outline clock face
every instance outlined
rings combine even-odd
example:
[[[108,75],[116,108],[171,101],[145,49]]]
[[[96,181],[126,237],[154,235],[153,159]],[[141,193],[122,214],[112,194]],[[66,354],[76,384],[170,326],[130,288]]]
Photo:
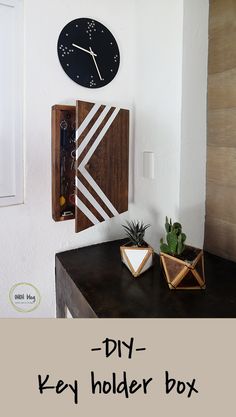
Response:
[[[113,35],[106,27],[96,20],[88,18],[79,18],[68,23],[63,29],[60,34],[57,47],[59,60],[66,74],[75,82],[85,87],[92,88],[100,88],[111,82],[115,76],[118,70],[120,62],[120,57],[118,45]]]

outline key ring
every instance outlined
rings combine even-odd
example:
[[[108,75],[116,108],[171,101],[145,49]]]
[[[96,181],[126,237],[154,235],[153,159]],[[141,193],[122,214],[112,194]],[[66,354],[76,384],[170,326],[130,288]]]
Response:
[[[75,193],[73,193],[69,195],[69,201],[73,206],[75,203]]]
[[[66,130],[68,126],[67,122],[64,120],[62,120],[60,124],[61,129]]]

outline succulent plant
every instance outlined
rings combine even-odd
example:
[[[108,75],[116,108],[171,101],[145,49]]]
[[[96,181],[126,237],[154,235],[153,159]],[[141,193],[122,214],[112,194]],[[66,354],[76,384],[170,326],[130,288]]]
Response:
[[[142,221],[126,221],[126,225],[122,225],[122,226],[125,230],[126,234],[129,238],[132,245],[140,247],[145,246],[146,244],[144,240],[144,237],[146,229],[151,226],[149,224],[145,225]]]
[[[184,243],[186,239],[186,235],[182,232],[182,227],[180,223],[176,222],[172,224],[172,220],[169,221],[167,217],[166,218],[165,227],[167,235],[166,234],[166,239],[167,243],[164,243],[163,238],[160,241],[160,250],[165,253],[170,254],[174,256],[179,255],[181,255],[185,248],[185,244]]]

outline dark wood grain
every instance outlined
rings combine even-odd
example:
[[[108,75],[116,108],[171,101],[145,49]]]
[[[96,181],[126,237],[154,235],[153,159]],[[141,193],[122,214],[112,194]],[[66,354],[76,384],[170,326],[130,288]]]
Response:
[[[188,290],[171,291],[168,287],[160,266],[159,256],[155,254],[153,267],[135,279],[120,259],[119,247],[127,241],[118,240],[56,254],[56,282],[59,318],[65,310],[64,305],[68,307],[73,317],[126,318],[236,318],[236,264],[205,252],[205,265],[206,287],[205,291]]]
[[[129,110],[120,109],[118,114],[88,162],[86,169],[115,208],[119,214],[128,210],[128,173],[129,151]],[[91,138],[89,142],[81,154],[77,162],[76,168],[78,167],[104,127],[116,108],[112,107]],[[109,217],[113,217],[113,215],[105,203],[100,197],[82,174],[76,169],[77,176],[80,181],[99,204]],[[77,101],[76,106],[77,129],[95,104],[81,101]],[[76,207],[76,233],[92,226],[94,224]],[[81,135],[76,144],[77,148],[81,144],[88,133],[104,109],[105,105],[101,105],[99,109],[87,127]],[[93,206],[84,196],[82,192],[78,188],[77,193],[78,197],[98,220],[100,222],[104,220]]]
[[[128,141],[129,133],[129,111],[121,109],[113,123],[95,152],[89,162],[88,172],[95,178],[99,186],[107,196],[119,213],[124,212],[128,210],[128,169],[129,145]]]

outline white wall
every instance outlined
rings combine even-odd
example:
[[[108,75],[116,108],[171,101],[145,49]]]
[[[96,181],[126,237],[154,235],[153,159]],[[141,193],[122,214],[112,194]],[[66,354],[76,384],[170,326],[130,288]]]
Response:
[[[155,249],[159,251],[159,241],[162,234],[166,215],[178,218],[179,214],[180,168],[181,120],[182,74],[183,10],[183,0],[168,1],[158,0],[138,0],[136,23],[137,43],[135,85],[135,197],[132,209],[132,216],[142,218],[153,226],[147,231],[147,240],[153,245]],[[142,166],[142,160],[144,151],[152,151],[155,156],[155,178],[151,180],[143,177]]]
[[[202,247],[204,236],[205,204],[206,129],[207,66],[208,36],[208,0],[171,0],[167,1],[159,0],[138,0],[136,23],[137,41],[135,93],[135,197],[131,212],[133,217],[141,217],[153,227],[147,231],[147,239],[158,252],[160,237],[165,235],[164,224],[166,215],[177,221],[181,221],[187,236],[187,243]],[[142,166],[142,156],[145,151],[153,152],[155,157],[155,178],[151,180],[143,177]]]
[[[206,146],[207,136],[206,132],[207,122],[207,70],[208,48],[208,16],[209,4],[208,0],[184,0],[183,50],[182,100],[182,127],[180,173],[180,220],[183,224],[190,243],[195,246],[203,248],[205,213],[205,194],[206,172]]]
[[[205,56],[201,57],[201,52],[206,52],[205,28],[207,9],[207,0],[191,0],[192,7],[185,8],[189,0],[132,0],[45,0],[37,1],[25,0],[25,193],[25,205],[0,208],[1,260],[0,317],[22,316],[12,308],[8,300],[9,290],[14,283],[25,281],[37,285],[42,297],[40,307],[29,315],[33,317],[49,317],[55,315],[54,258],[56,252],[120,237],[123,233],[120,226],[127,214],[75,235],[73,221],[55,223],[51,217],[51,105],[62,103],[72,103],[77,99],[106,102],[134,107],[134,140],[131,144],[131,170],[135,175],[131,183],[130,194],[132,203],[128,214],[133,218],[139,218],[153,225],[147,233],[147,239],[158,251],[160,238],[164,231],[163,226],[166,214],[185,223],[185,217],[193,240],[202,240],[202,227],[199,235],[197,221],[203,222],[204,214],[201,210],[197,219],[190,230],[187,209],[191,206],[195,207],[197,202],[194,194],[189,198],[185,179],[188,174],[188,154],[192,152],[196,138],[201,136],[201,147],[204,146],[205,106],[204,96],[205,90]],[[58,35],[63,26],[72,19],[83,16],[90,16],[101,21],[112,30],[119,43],[121,54],[121,67],[113,82],[105,88],[91,91],[75,84],[68,78],[59,65],[56,48]],[[155,178],[151,180],[142,177],[142,155],[144,151],[153,151],[155,156]],[[204,31],[192,36],[192,48],[200,48],[195,58],[187,44],[187,35],[192,27],[184,24],[184,19],[192,19],[195,14],[198,31],[200,19],[204,20]],[[198,200],[205,189],[200,171],[204,166],[204,151],[200,151],[200,160],[196,167],[196,176],[190,176],[198,190]],[[182,139],[187,142],[193,121],[196,134],[191,137],[191,145],[185,148],[181,143]],[[198,78],[194,98],[187,91],[192,87],[192,76]],[[200,67],[200,77],[197,70],[191,75],[192,68],[188,56],[194,59],[194,68]],[[188,112],[188,107],[197,114],[197,119],[192,120]]]
[[[55,252],[117,238],[123,233],[120,226],[121,219],[114,219],[79,234],[74,234],[74,220],[57,223],[52,220],[51,211],[51,105],[65,103],[72,104],[78,99],[123,105],[127,107],[133,105],[134,29],[134,1],[88,0],[24,0],[25,24],[25,125],[25,203],[22,205],[0,208],[0,266],[0,317],[22,316],[13,309],[8,298],[9,290],[14,283],[26,281],[36,285],[43,297],[39,308],[30,314],[21,314],[25,317],[49,317],[55,315],[54,267]],[[78,17],[94,17],[111,29],[119,44],[121,55],[121,65],[117,75],[112,83],[101,89],[91,91],[76,84],[69,79],[60,66],[57,55],[57,40],[60,32],[66,23]]]

